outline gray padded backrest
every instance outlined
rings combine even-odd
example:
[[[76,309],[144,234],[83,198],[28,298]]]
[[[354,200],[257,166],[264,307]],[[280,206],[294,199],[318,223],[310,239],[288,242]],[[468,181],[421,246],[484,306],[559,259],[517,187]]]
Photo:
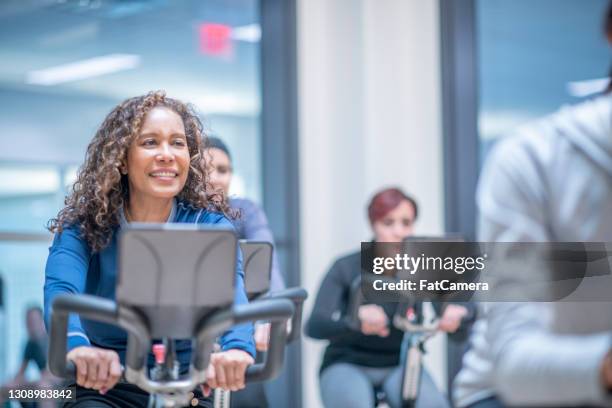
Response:
[[[116,291],[116,299],[119,306],[135,307],[148,317],[153,336],[190,337],[198,320],[213,310],[231,305],[234,300],[234,288],[237,246],[237,241],[233,231],[222,229],[204,229],[192,224],[133,224],[121,232],[119,247],[119,266]]]
[[[270,287],[272,256],[273,246],[268,242],[264,242],[246,241],[240,240],[240,246],[243,256],[243,265],[245,276],[245,286],[247,294],[249,298],[259,295],[268,291]]]

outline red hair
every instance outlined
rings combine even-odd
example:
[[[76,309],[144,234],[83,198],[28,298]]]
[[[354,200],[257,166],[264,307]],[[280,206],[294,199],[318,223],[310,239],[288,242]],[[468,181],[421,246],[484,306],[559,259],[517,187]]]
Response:
[[[418,215],[418,206],[415,200],[406,194],[398,188],[387,188],[375,194],[372,198],[368,206],[368,217],[371,225],[385,217],[388,213],[396,208],[402,201],[407,201],[413,206],[415,221]]]

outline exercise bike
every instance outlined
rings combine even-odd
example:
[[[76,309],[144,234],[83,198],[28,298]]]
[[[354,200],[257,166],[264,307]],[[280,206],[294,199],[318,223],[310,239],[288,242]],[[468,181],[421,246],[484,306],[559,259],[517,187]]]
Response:
[[[391,323],[404,334],[401,347],[400,362],[402,368],[401,393],[401,408],[414,408],[419,395],[419,390],[423,367],[423,359],[426,341],[436,334],[438,330],[438,318],[426,320],[423,313],[423,303],[408,299],[399,303]],[[364,302],[364,297],[361,287],[361,277],[357,277],[351,286],[348,307],[348,317],[349,325],[355,330],[360,331],[362,326],[359,317],[359,308]],[[375,406],[382,404],[388,398],[383,391],[375,388]]]
[[[68,379],[75,379],[75,365],[66,358],[68,315],[73,312],[83,318],[122,327],[128,334],[122,380],[136,385],[150,394],[149,407],[173,407],[189,405],[193,397],[192,390],[206,381],[206,371],[217,338],[235,324],[265,320],[271,322],[269,350],[264,362],[247,367],[246,382],[263,381],[276,377],[283,364],[287,332],[286,325],[295,313],[294,301],[284,298],[261,299],[245,305],[234,305],[234,282],[237,242],[233,231],[221,229],[206,229],[196,226],[164,224],[135,224],[123,231],[120,237],[119,263],[115,301],[86,294],[59,295],[55,298],[52,305],[49,352],[49,368],[54,375]],[[188,372],[180,373],[177,362],[173,339],[192,339],[192,357]],[[153,345],[156,365],[147,373],[147,358],[154,339],[163,339],[161,345]]]
[[[273,247],[270,242],[239,240],[240,246],[243,256],[243,266],[245,277],[245,289],[250,302],[266,299],[288,299],[293,302],[295,310],[291,319],[288,323],[286,344],[290,344],[300,338],[301,333],[303,304],[308,295],[305,289],[298,287],[288,288],[274,292],[269,292],[271,277],[272,259]],[[214,408],[230,408],[231,400],[231,391],[218,388],[214,390]],[[259,360],[262,353],[258,353],[258,360]]]

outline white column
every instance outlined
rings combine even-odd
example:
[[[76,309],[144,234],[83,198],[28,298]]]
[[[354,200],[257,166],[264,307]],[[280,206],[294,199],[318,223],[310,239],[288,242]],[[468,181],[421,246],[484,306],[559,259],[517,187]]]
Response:
[[[417,228],[420,234],[440,234],[443,230],[443,202],[438,3],[434,0],[298,0],[298,58],[299,98],[301,234],[302,282],[311,295],[305,309],[305,318],[309,315],[320,281],[335,258],[358,249],[361,241],[371,239],[364,208],[372,193],[386,186],[395,185],[414,195],[420,204],[421,215]],[[318,369],[325,343],[306,339],[303,347],[304,379],[303,387],[304,407],[321,407],[318,389]],[[441,344],[431,346],[431,370],[438,383],[444,384],[444,358]]]

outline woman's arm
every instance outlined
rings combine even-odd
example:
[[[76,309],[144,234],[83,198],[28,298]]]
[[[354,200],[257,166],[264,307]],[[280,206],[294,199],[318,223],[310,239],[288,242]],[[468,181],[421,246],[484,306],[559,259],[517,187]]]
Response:
[[[255,357],[255,346],[253,338],[253,323],[245,323],[234,326],[223,334],[219,342],[223,351],[234,349],[242,350],[254,357]],[[244,282],[244,275],[242,254],[238,246],[237,252],[237,256],[235,276],[235,287],[234,304],[237,305],[248,303]],[[233,225],[227,218],[220,216],[213,222],[219,226],[234,229]]]
[[[346,302],[344,297],[349,288],[350,284],[343,275],[343,268],[337,260],[326,275],[318,291],[316,301],[306,326],[306,333],[311,337],[317,339],[329,339],[349,333],[353,332],[349,326],[346,319]]]
[[[218,353],[213,353],[207,371],[207,380],[203,390],[206,396],[210,393],[210,389],[218,387],[235,391],[244,388],[246,368],[253,363],[256,352],[253,336],[253,323],[245,323],[234,326],[224,333],[219,341],[222,351]],[[244,282],[244,276],[242,254],[238,246],[237,253],[234,305],[248,303]],[[232,224],[225,217],[221,217],[216,221],[217,225],[233,228]]]
[[[231,327],[231,329],[224,333],[220,340],[220,345],[223,351],[226,351],[232,349],[240,349],[255,357],[255,347],[253,337],[253,323],[245,323]],[[247,304],[248,300],[244,285],[244,274],[242,264],[242,254],[238,248],[236,267],[236,277],[234,305]]]
[[[51,306],[54,299],[57,295],[66,293],[75,294],[84,292],[91,259],[91,252],[85,240],[81,238],[77,228],[67,228],[60,234],[56,234],[47,260],[44,291],[45,302],[45,322],[48,330],[51,318]],[[70,315],[68,325],[67,359],[73,361],[76,367],[76,382],[81,386],[98,390],[103,394],[109,389],[113,388],[122,374],[118,355],[115,351],[92,347],[89,340],[82,327],[79,317],[75,315]]]
[[[462,338],[468,335],[469,331],[475,320],[476,316],[476,307],[475,303],[471,301],[467,302],[445,302],[436,301],[432,302],[435,312],[440,318],[440,329],[450,335],[458,336]]]
[[[91,253],[85,240],[80,237],[78,228],[70,227],[55,235],[48,257],[45,270],[44,301],[44,306],[45,323],[48,330],[51,319],[51,306],[54,299],[57,295],[67,293],[73,294],[84,292]],[[68,351],[80,346],[89,346],[90,342],[81,325],[79,317],[75,315],[70,315],[68,325]]]

